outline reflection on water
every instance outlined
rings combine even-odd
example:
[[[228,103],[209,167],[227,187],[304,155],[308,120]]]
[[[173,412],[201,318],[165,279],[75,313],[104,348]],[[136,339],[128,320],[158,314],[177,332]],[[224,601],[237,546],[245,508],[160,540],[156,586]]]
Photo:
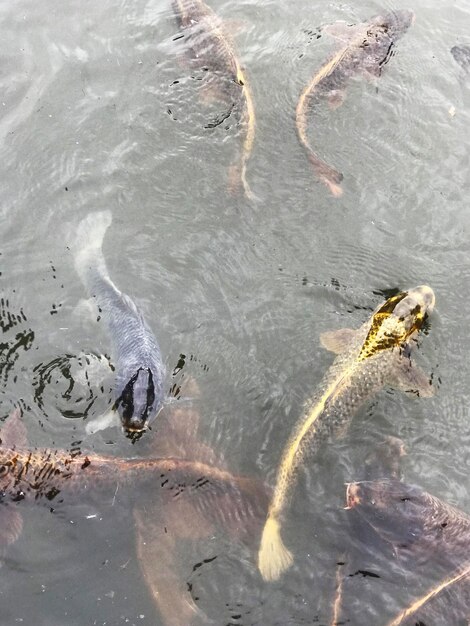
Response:
[[[434,581],[426,563],[406,572],[388,548],[370,537],[358,552],[347,543],[356,537],[344,508],[344,483],[361,478],[365,455],[388,436],[400,436],[409,451],[403,462],[406,480],[470,512],[468,412],[468,300],[469,88],[463,56],[454,61],[451,49],[468,46],[468,4],[419,0],[410,7],[400,0],[394,6],[274,0],[210,1],[210,7],[222,21],[250,90],[256,119],[256,139],[246,163],[246,178],[255,197],[228,191],[234,161],[239,166],[247,130],[239,110],[219,98],[208,71],[189,65],[181,52],[189,48],[169,0],[86,4],[72,0],[66,7],[21,0],[0,8],[3,42],[0,54],[0,143],[3,291],[0,306],[2,416],[21,405],[31,445],[128,459],[168,455],[191,458],[273,485],[282,450],[297,419],[333,360],[318,343],[321,332],[359,327],[389,292],[428,283],[436,293],[436,310],[429,320],[429,335],[416,350],[420,367],[442,381],[434,398],[425,401],[388,390],[357,413],[345,437],[332,441],[302,469],[286,523],[286,542],[296,553],[296,565],[275,584],[263,583],[255,564],[260,528],[235,517],[215,529],[193,509],[156,507],[152,485],[113,489],[106,501],[98,493],[41,511],[23,501],[24,532],[4,555],[1,624],[134,624],[332,624],[342,579],[344,598],[340,619],[351,624],[387,624],[409,603],[411,587],[424,593]],[[166,404],[151,429],[135,442],[125,438],[118,426],[89,435],[85,424],[105,414],[112,402],[112,363],[100,354],[110,354],[110,340],[97,316],[75,313],[83,292],[67,243],[87,213],[111,209],[114,221],[102,250],[115,284],[132,298],[157,334],[168,373],[165,392],[181,399]],[[389,9],[411,9],[416,18],[378,82],[350,78],[344,103],[333,111],[324,105],[309,110],[311,138],[319,157],[345,173],[342,197],[334,199],[312,173],[296,134],[295,108],[304,87],[338,49],[324,26],[340,20],[355,25]],[[186,419],[178,430],[178,416],[190,409],[200,413],[197,447]],[[201,393],[185,392],[183,382],[195,378]],[[177,427],[171,439],[164,423]]]

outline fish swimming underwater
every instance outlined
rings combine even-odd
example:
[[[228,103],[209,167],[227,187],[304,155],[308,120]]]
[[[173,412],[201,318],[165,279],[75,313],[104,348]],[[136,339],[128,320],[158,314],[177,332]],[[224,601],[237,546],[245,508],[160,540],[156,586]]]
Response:
[[[258,557],[258,567],[264,579],[275,580],[292,564],[293,556],[284,545],[281,536],[281,525],[293,491],[298,470],[304,461],[305,456],[314,452],[333,434],[337,433],[347,425],[356,411],[371,397],[386,385],[406,391],[412,391],[421,396],[430,396],[433,392],[429,378],[413,364],[410,358],[411,344],[416,338],[428,313],[432,312],[435,302],[435,295],[429,286],[420,286],[391,297],[377,308],[370,319],[358,330],[344,329],[323,334],[321,338],[323,346],[338,355],[321,384],[318,392],[307,406],[304,414],[297,424],[283,452],[277,474],[276,483],[261,541]]]
[[[162,436],[151,443],[160,456],[125,459],[91,453],[28,447],[26,429],[19,410],[15,408],[0,430],[0,553],[20,537],[23,526],[23,516],[30,505],[44,504],[47,509],[56,509],[65,501],[71,503],[99,502],[100,508],[112,503],[118,488],[131,497],[131,511],[134,515],[138,562],[150,593],[166,626],[191,623],[191,618],[198,614],[184,578],[176,567],[177,547],[183,541],[196,541],[209,536],[214,540],[218,529],[234,538],[250,534],[254,523],[258,529],[266,513],[267,497],[263,484],[253,479],[236,476],[225,470],[213,450],[196,439],[198,415],[192,410],[177,409],[171,420],[162,424]]]
[[[461,66],[466,73],[470,72],[470,45],[456,45],[451,48],[451,53],[456,62]]]
[[[163,405],[164,399],[163,383],[165,376],[165,370],[157,340],[145,321],[143,316],[129,296],[120,292],[109,276],[102,251],[102,245],[105,234],[112,221],[111,211],[92,212],[80,222],[72,249],[74,254],[75,268],[90,296],[94,299],[107,326],[113,347],[112,353],[115,366],[114,404],[113,409],[118,411],[124,428],[130,432],[141,432],[155,417]]]
[[[117,485],[124,487],[131,486],[133,491],[140,485],[150,484],[163,494],[168,493],[173,499],[206,493],[208,500],[230,492],[234,495],[239,490],[246,489],[250,492],[254,482],[250,479],[236,478],[229,472],[206,463],[174,457],[148,458],[130,458],[124,459],[90,453],[69,452],[44,448],[32,449],[28,447],[25,428],[19,410],[15,410],[6,421],[0,431],[0,490],[1,500],[0,517],[4,518],[0,526],[0,539],[15,528],[21,530],[20,513],[18,507],[8,504],[21,502],[58,501],[66,495],[81,497],[84,493],[98,492],[102,501],[104,493],[114,494]],[[17,538],[15,533],[11,533],[9,544]]]
[[[244,130],[244,138],[240,160],[237,165],[232,166],[231,177],[231,184],[233,188],[241,183],[248,199],[254,197],[246,178],[247,165],[253,149],[255,133],[255,111],[251,91],[243,70],[236,56],[233,44],[222,22],[208,5],[201,0],[173,0],[173,9],[187,45],[191,64],[208,70],[208,79],[212,82],[210,86],[216,98],[226,104],[228,110],[219,119],[208,125],[209,128],[217,126],[233,114],[238,115]]]
[[[414,20],[414,13],[409,10],[399,10],[390,12],[382,16],[376,16],[369,21],[353,26],[338,23],[325,28],[326,32],[339,39],[342,45],[338,52],[322,66],[302,92],[296,108],[296,125],[298,137],[306,152],[316,174],[334,196],[340,196],[342,192],[341,183],[343,175],[320,158],[312,148],[307,134],[308,128],[308,114],[310,107],[322,97],[327,96],[331,106],[336,107],[342,103],[345,85],[353,75],[360,73],[369,77],[379,77],[391,57],[395,41],[405,33]]]
[[[458,624],[470,616],[470,557],[468,553],[470,538],[470,516],[418,487],[392,479],[388,480],[366,481],[348,484],[346,494],[347,508],[352,510],[386,542],[392,546],[398,555],[405,556],[414,565],[425,560],[434,575],[438,568],[445,573],[425,593],[418,597],[387,626],[425,624]]]

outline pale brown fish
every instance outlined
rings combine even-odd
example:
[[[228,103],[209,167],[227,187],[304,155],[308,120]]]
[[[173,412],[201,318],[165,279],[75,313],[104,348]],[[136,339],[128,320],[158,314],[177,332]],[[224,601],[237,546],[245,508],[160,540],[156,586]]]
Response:
[[[349,26],[343,23],[328,27],[324,30],[341,41],[341,48],[317,72],[302,92],[296,108],[296,125],[298,137],[306,152],[316,174],[334,196],[340,196],[342,192],[341,183],[344,175],[320,158],[311,146],[308,130],[308,114],[311,107],[323,97],[328,98],[331,106],[336,107],[343,102],[345,85],[353,75],[360,73],[369,77],[379,77],[390,58],[395,41],[405,33],[414,20],[414,13],[409,10],[399,10],[390,12],[382,16],[377,16],[366,22],[353,26]]]
[[[232,188],[242,185],[247,198],[254,198],[246,177],[247,165],[253,149],[255,134],[255,112],[252,94],[244,72],[236,55],[234,45],[223,23],[209,6],[202,0],[173,0],[173,8],[187,48],[187,52],[192,65],[204,68],[211,74],[212,91],[218,99],[225,103],[227,108],[226,113],[212,123],[208,127],[217,125],[232,115],[237,115],[244,130],[244,136],[240,159],[231,169],[230,184]]]

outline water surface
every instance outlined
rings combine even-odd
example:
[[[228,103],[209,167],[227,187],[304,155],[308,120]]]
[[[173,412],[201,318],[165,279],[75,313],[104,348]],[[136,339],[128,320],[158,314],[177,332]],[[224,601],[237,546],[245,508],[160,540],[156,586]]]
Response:
[[[86,435],[86,421],[103,413],[112,401],[108,360],[110,341],[101,322],[78,303],[85,295],[67,246],[80,219],[92,210],[112,209],[113,221],[103,250],[114,282],[138,303],[159,340],[170,373],[184,354],[183,375],[195,377],[200,387],[200,434],[233,471],[274,481],[281,450],[302,408],[333,359],[318,344],[321,331],[360,325],[389,290],[427,283],[436,291],[437,305],[416,359],[438,382],[436,396],[427,401],[388,390],[358,413],[346,438],[333,442],[301,475],[285,530],[285,540],[295,555],[295,566],[276,584],[263,584],[256,567],[256,539],[250,548],[220,536],[203,540],[183,553],[181,577],[204,615],[216,625],[329,624],[337,563],[347,543],[343,483],[360,475],[364,453],[387,434],[402,437],[409,452],[404,464],[406,479],[469,511],[468,357],[469,255],[470,219],[468,215],[470,87],[449,51],[457,43],[468,43],[470,12],[465,1],[418,0],[412,5],[417,17],[377,84],[358,79],[350,82],[345,103],[338,110],[316,109],[309,131],[319,155],[344,173],[344,196],[335,200],[315,178],[295,135],[294,112],[299,93],[336,47],[320,26],[341,19],[353,24],[390,8],[408,8],[404,3],[283,2],[276,0],[211,1],[214,10],[236,28],[236,48],[251,85],[257,113],[257,133],[247,176],[257,200],[227,193],[228,170],[243,137],[235,122],[206,129],[218,106],[201,102],[201,82],[182,61],[177,27],[169,1],[39,3],[20,0],[1,6],[0,107],[2,337],[0,414],[6,417],[15,404],[23,407],[31,444],[69,449],[74,446],[120,457],[150,454],[159,425],[134,444],[117,429]],[[26,509],[24,535],[4,556],[0,623],[45,625],[119,624],[164,625],[140,575],[134,546],[133,519],[125,493],[109,502]],[[352,624],[385,624],[409,598],[406,580],[385,561],[368,563],[381,578],[351,577],[355,597],[343,616]]]

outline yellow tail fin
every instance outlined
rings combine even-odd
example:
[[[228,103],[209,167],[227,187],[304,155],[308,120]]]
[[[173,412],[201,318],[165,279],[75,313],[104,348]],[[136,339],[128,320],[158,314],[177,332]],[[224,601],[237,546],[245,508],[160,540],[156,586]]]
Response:
[[[278,521],[269,516],[263,530],[260,548],[258,555],[258,566],[261,574],[264,579],[270,581],[278,579],[282,573],[292,565],[293,561],[292,555],[282,542],[280,531],[280,525]]]

